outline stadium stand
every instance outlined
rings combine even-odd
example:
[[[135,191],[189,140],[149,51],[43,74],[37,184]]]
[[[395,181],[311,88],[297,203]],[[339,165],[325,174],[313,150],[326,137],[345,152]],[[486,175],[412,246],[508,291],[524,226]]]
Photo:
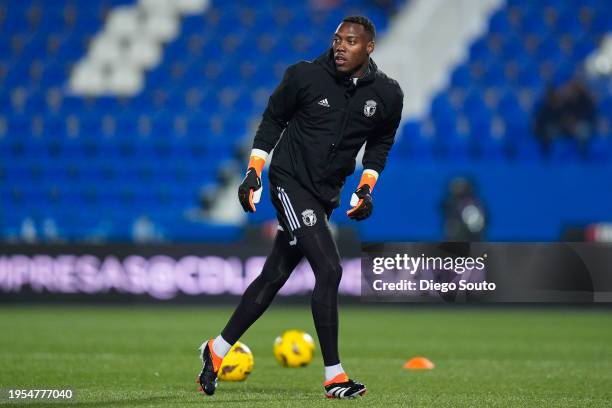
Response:
[[[128,0],[52,1],[25,0],[17,2],[4,0],[0,4],[0,234],[3,239],[35,239],[131,241],[143,219],[153,230],[152,237],[174,241],[218,241],[238,239],[242,227],[188,221],[186,212],[199,204],[200,192],[218,184],[218,172],[235,158],[237,147],[247,143],[268,96],[289,63],[317,56],[329,41],[329,34],[347,11],[338,7],[316,8],[326,2],[286,4],[276,0],[266,0],[253,7],[250,2],[212,2],[204,14],[182,16],[176,37],[164,45],[158,66],[147,67],[142,91],[133,96],[75,96],[69,88],[71,69],[88,54],[88,44],[104,26],[105,18],[113,8],[136,3]],[[404,123],[387,169],[377,189],[374,220],[359,226],[363,239],[439,239],[442,233],[439,205],[446,179],[459,172],[473,175],[493,216],[489,239],[558,239],[562,220],[578,219],[588,202],[590,220],[609,219],[610,193],[603,193],[602,178],[610,179],[612,95],[596,87],[601,126],[590,144],[587,160],[582,162],[573,144],[559,141],[550,160],[544,159],[531,130],[532,114],[548,80],[557,83],[569,79],[596,48],[601,37],[612,29],[612,5],[604,0],[547,0],[540,2],[510,0],[490,18],[489,30],[470,46],[469,57],[451,72],[449,85],[434,97],[428,117]],[[369,15],[383,34],[389,23],[388,13],[368,1],[350,2],[351,12]],[[250,220],[257,223],[275,217],[270,202],[264,199]],[[568,185],[578,188],[572,199],[563,193]],[[340,210],[333,217],[338,224],[348,222]],[[349,187],[343,194],[343,203],[348,203]],[[538,179],[540,188],[526,189]],[[405,186],[399,198],[394,187]],[[356,176],[347,181],[349,186],[357,183]],[[566,178],[557,177],[561,168]]]
[[[18,239],[24,231],[35,231],[25,236],[42,239],[130,241],[134,235],[135,221],[147,217],[155,228],[154,236],[175,241],[196,241],[237,239],[242,228],[205,222],[189,222],[184,211],[198,206],[199,192],[217,181],[217,170],[233,158],[237,143],[241,143],[253,119],[260,115],[270,93],[288,64],[300,59],[316,57],[329,41],[330,34],[343,16],[338,10],[297,4],[289,7],[280,1],[270,0],[254,6],[249,2],[213,2],[206,12],[182,18],[178,35],[164,47],[160,63],[147,72],[143,91],[132,97],[112,96],[81,97],[73,94],[69,85],[71,70],[88,54],[88,46],[104,26],[105,17],[120,8],[137,2],[128,0],[52,1],[0,1],[0,228],[3,239]],[[381,10],[361,2],[355,9],[371,16],[382,31],[388,18]],[[109,58],[109,50],[94,50],[93,56]],[[95,82],[91,72],[87,72],[85,84]]]
[[[595,50],[601,37],[612,28],[611,20],[604,17],[612,15],[612,5],[608,2],[595,0],[586,2],[553,0],[534,3],[520,0],[511,0],[491,17],[488,32],[470,46],[468,59],[452,72],[449,86],[436,95],[431,104],[431,113],[424,123],[406,124],[401,147],[409,157],[420,159],[424,155],[457,158],[468,156],[472,158],[540,160],[540,153],[531,129],[533,112],[548,83],[558,85],[570,79],[580,68],[586,57]],[[600,95],[599,111],[608,119],[612,119],[612,111],[605,108],[610,95]]]

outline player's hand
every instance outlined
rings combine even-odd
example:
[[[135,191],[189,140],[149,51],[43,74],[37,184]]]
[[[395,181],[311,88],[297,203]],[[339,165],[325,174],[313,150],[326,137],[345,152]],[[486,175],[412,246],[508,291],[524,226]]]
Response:
[[[373,208],[373,203],[372,199],[370,186],[367,184],[365,184],[360,187],[352,194],[350,204],[353,207],[347,211],[347,216],[352,219],[359,221],[363,220],[367,218],[371,215]]]
[[[247,170],[246,175],[239,187],[238,192],[238,198],[245,212],[256,212],[255,204],[259,203],[261,197],[262,187],[261,177],[259,177],[255,168],[251,167]]]

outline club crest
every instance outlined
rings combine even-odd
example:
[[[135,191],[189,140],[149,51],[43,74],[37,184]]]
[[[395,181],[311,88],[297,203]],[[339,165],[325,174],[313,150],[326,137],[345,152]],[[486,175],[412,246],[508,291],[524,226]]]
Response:
[[[366,117],[371,117],[375,114],[376,110],[377,104],[374,100],[367,100],[364,105],[363,112]]]
[[[316,223],[317,219],[315,212],[311,209],[306,210],[302,212],[302,217],[304,224],[308,226],[312,226]]]

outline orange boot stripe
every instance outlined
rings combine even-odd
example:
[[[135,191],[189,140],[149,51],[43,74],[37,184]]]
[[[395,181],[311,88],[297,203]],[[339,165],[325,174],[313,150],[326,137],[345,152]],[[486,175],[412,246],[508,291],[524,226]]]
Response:
[[[208,343],[208,345],[211,355],[213,362],[213,367],[215,372],[217,372],[218,371],[220,367],[222,362],[222,358],[217,355],[214,351],[213,349],[213,345],[214,339],[210,339]]]
[[[334,383],[341,383],[349,381],[349,379],[346,373],[342,373],[340,374],[339,374],[330,380],[324,383],[324,386],[327,386]]]

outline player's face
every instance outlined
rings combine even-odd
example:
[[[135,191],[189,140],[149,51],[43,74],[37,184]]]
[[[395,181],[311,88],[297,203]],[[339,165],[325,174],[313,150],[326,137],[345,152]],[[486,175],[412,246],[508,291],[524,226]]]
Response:
[[[367,60],[369,55],[374,49],[374,41],[372,41],[362,25],[348,22],[342,22],[338,27],[334,35],[332,43],[335,64],[337,71],[345,73],[352,73],[364,65]]]

